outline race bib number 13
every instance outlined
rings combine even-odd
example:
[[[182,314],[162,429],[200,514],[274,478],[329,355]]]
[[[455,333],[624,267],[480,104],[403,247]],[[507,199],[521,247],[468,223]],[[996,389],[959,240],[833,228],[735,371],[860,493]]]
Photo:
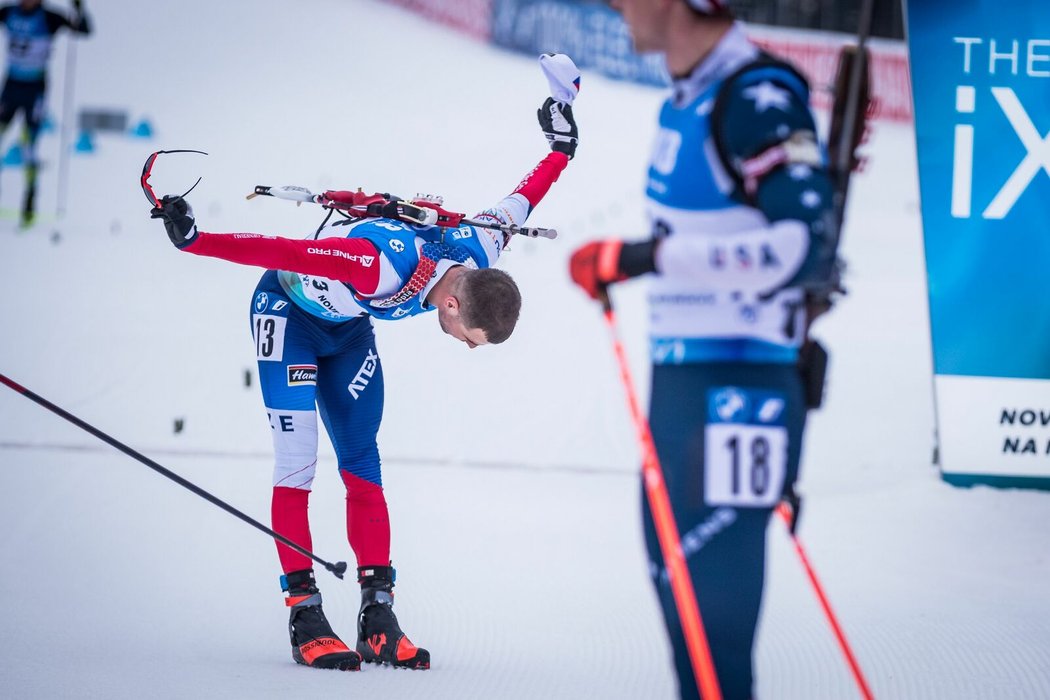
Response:
[[[287,321],[287,317],[265,314],[253,314],[253,333],[255,338],[257,358],[258,361],[274,361],[279,362],[283,361],[283,354],[285,334],[285,329]]]
[[[781,497],[787,472],[788,436],[784,421],[785,401],[780,394],[730,387],[721,387],[708,391],[708,423],[705,428],[704,494],[706,504],[713,506],[772,507]]]

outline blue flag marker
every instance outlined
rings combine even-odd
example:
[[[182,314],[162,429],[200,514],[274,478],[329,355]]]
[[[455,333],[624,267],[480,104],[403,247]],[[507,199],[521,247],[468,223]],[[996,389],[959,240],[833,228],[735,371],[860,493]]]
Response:
[[[129,135],[140,138],[152,138],[153,134],[153,128],[150,122],[146,119],[142,119],[133,127],[129,130]]]
[[[81,131],[74,146],[74,150],[78,153],[94,153],[95,147],[91,133],[87,131]]]

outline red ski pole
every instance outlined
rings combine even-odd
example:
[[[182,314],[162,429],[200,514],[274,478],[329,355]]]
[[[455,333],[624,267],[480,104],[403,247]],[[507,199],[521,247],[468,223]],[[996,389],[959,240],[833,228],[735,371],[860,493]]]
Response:
[[[694,674],[704,700],[721,700],[722,697],[694,589],[681,546],[680,537],[648,421],[641,412],[634,389],[634,385],[624,349],[618,335],[615,317],[609,297],[606,292],[601,299],[605,320],[609,329],[623,384],[643,455],[643,481],[664,560],[668,568],[673,596],[683,630]]]
[[[841,649],[845,657],[863,698],[867,700],[873,700],[873,696],[855,656],[835,615],[832,610],[830,603],[812,567],[799,539],[791,530],[792,517],[790,508],[787,504],[782,502],[777,508],[777,512],[784,521],[787,527],[795,549],[810,581]]]

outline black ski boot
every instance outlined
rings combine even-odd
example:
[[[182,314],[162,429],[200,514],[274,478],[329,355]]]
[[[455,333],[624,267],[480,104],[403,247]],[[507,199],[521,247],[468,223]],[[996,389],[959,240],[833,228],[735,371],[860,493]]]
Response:
[[[391,566],[376,567],[362,567],[358,569],[359,579],[362,589],[362,601],[358,621],[358,636],[357,649],[364,661],[379,664],[387,663],[397,667],[415,669],[430,669],[430,653],[425,649],[416,647],[402,631],[392,608],[395,571]]]
[[[346,646],[333,631],[321,607],[321,596],[315,584],[313,571],[308,569],[290,573],[282,577],[282,589],[289,593],[285,603],[290,607],[289,631],[293,658],[297,663],[317,668],[351,671],[360,670],[361,656]]]

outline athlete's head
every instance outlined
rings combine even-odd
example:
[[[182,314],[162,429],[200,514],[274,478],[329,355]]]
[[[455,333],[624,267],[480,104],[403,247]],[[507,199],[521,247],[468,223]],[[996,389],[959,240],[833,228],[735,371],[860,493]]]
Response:
[[[471,270],[463,268],[453,268],[461,271],[452,282],[449,292],[437,302],[439,324],[444,332],[466,343],[471,348],[490,343],[495,344],[504,342],[512,333],[520,314],[521,298],[517,285],[507,273],[494,269]]]
[[[728,0],[609,0],[609,5],[622,16],[629,29],[635,51],[640,53],[657,52],[666,54],[672,74],[677,74],[670,58],[698,53],[697,59],[703,56],[732,21],[732,16],[728,9]]]

